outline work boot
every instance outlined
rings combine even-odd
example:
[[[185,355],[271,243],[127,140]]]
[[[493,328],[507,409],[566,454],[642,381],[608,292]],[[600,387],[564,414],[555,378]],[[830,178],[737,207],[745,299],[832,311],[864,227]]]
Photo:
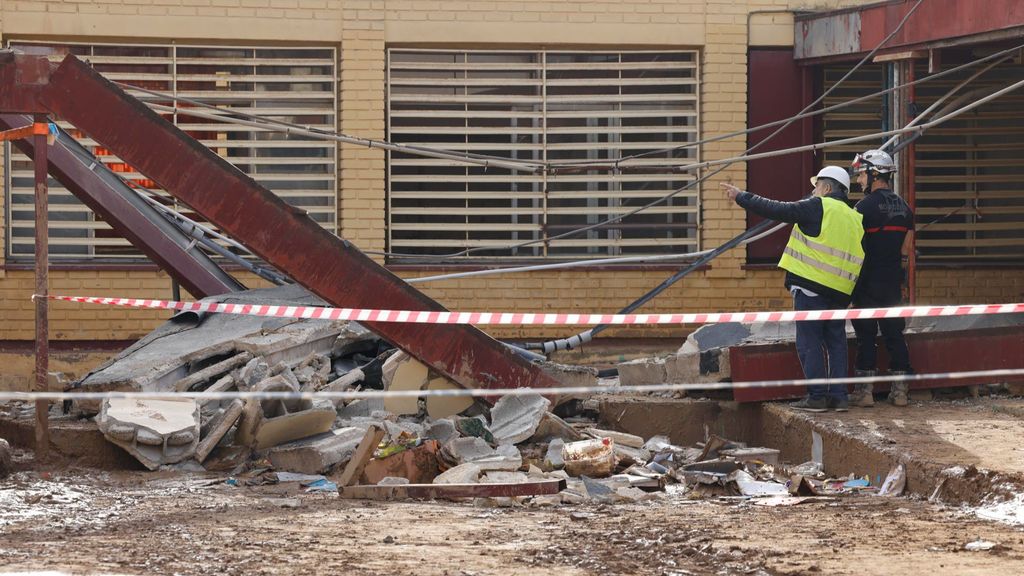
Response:
[[[849,399],[850,404],[856,407],[871,407],[874,405],[873,390],[873,384],[869,382],[867,383],[855,383],[853,392],[850,394]],[[875,370],[858,370],[855,370],[855,377],[873,377],[877,375]]]
[[[904,407],[908,405],[909,382],[904,380],[902,381],[896,381],[892,382],[890,392],[888,397],[894,406],[900,407]],[[902,376],[908,373],[905,371],[891,371],[890,374],[894,376]]]
[[[826,398],[812,398],[808,396],[797,402],[789,404],[791,408],[803,411],[819,413],[826,412],[828,408],[828,404]]]
[[[848,398],[841,398],[829,397],[827,400],[827,404],[828,408],[835,410],[837,412],[848,412],[850,404]]]

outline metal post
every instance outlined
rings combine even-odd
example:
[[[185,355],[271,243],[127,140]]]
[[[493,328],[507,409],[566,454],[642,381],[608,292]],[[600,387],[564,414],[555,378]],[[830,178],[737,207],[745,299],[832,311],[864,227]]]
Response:
[[[35,391],[47,391],[48,385],[48,303],[46,297],[48,293],[48,193],[47,185],[48,171],[47,151],[48,147],[47,139],[48,133],[46,116],[38,113],[34,119],[33,134],[34,144],[35,192],[35,292],[38,296],[35,300],[36,336]],[[37,400],[35,405],[36,417],[36,458],[43,461],[47,458],[49,450],[49,438],[48,421],[49,401]]]
[[[905,160],[904,165],[905,169],[906,195],[905,200],[916,215],[917,208],[916,203],[916,144],[912,141],[904,150]],[[908,283],[907,287],[909,302],[912,305],[916,304],[916,274],[917,270],[915,222],[911,222],[911,226],[908,253]],[[911,121],[916,114],[915,104],[916,92],[914,85],[909,85],[907,89],[906,107],[907,121]],[[914,59],[908,59],[906,64],[907,70],[906,82],[909,84],[915,80],[915,63]]]

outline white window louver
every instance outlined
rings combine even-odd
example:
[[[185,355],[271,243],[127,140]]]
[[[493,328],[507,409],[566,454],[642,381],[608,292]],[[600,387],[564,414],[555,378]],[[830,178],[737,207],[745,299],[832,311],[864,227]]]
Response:
[[[693,142],[699,138],[699,60],[697,51],[495,51],[390,49],[388,53],[388,138],[394,142],[504,157],[536,163],[602,161]],[[655,154],[634,163],[651,169],[620,171],[594,170],[546,175],[469,165],[393,152],[388,153],[388,246],[396,254],[437,255],[488,246],[501,246],[546,239],[632,210],[694,181],[694,172],[671,172],[664,168],[699,161],[698,148]],[[489,249],[468,254],[467,259],[508,258],[593,258],[692,251],[699,247],[699,188],[694,186],[669,201],[618,222],[572,237],[519,248]]]
[[[336,50],[329,47],[261,47],[44,43],[11,41],[8,46],[28,53],[46,55],[57,62],[70,53],[86,61],[110,80],[198,100],[220,107],[333,131],[337,125],[337,93]],[[242,170],[292,205],[302,209],[324,228],[337,233],[337,164],[335,143],[160,111],[161,115]],[[50,184],[50,252],[52,260],[141,260],[143,256],[51,177]],[[34,248],[33,168],[31,160],[9,145],[5,156],[7,253],[12,260],[31,259]],[[108,166],[132,183],[149,188],[164,197],[166,204],[197,220],[201,219],[104,148],[58,119],[59,123]],[[127,90],[146,103],[172,105],[169,100]]]

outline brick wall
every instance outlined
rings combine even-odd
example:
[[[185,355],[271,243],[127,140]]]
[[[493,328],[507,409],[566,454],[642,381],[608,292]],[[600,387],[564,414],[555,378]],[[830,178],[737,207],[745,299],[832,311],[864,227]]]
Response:
[[[707,0],[565,1],[546,0],[486,1],[374,0],[4,0],[0,6],[0,37],[24,37],[86,41],[301,42],[340,45],[340,131],[372,139],[385,137],[385,47],[390,46],[530,47],[701,48],[701,128],[704,136],[744,129],[746,122],[747,17],[750,11],[826,7],[869,2],[873,0]],[[457,310],[584,311],[615,312],[672,273],[664,269],[578,270],[467,279],[419,285],[428,295]],[[742,249],[716,260],[710,270],[695,273],[643,309],[651,311],[712,311],[783,309],[790,307],[778,270],[744,270]],[[364,250],[383,250],[385,235],[385,155],[377,150],[345,145],[339,148],[339,218],[341,234]],[[1023,271],[923,270],[919,277],[921,302],[1017,301],[1022,297]],[[143,334],[167,317],[167,313],[54,304],[52,335],[60,339],[128,339]],[[130,271],[53,271],[52,291],[102,295],[168,297],[171,282],[163,273]],[[739,163],[709,182],[702,190],[702,244],[712,248],[741,231],[745,223],[743,212],[722,197],[718,184],[726,180],[745,187],[745,167]],[[0,269],[0,309],[6,321],[0,329],[0,339],[32,339],[31,272]],[[491,329],[496,336],[530,338],[568,335],[568,328],[509,328]],[[744,150],[743,138],[710,144],[700,152],[704,160],[736,155]],[[607,332],[615,336],[676,336],[685,331],[678,328],[628,328]],[[785,30],[772,32],[773,18],[760,18],[759,31],[773,38],[785,37]],[[400,272],[402,276],[433,275],[438,271]],[[791,25],[780,17],[776,26]]]

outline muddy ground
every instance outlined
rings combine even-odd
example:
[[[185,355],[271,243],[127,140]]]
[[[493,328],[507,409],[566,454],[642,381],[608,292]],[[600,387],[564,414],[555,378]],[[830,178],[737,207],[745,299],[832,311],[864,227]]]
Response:
[[[635,504],[500,508],[479,503],[377,502],[344,501],[333,495],[305,494],[291,486],[231,487],[220,477],[164,472],[108,472],[72,468],[58,472],[21,471],[0,484],[0,572],[99,574],[353,574],[357,575],[696,574],[1024,574],[1024,530],[977,518],[972,511],[914,499],[856,496],[784,507],[765,507],[746,502],[689,499],[679,494]],[[979,539],[999,543],[990,551],[966,551],[964,545]]]

